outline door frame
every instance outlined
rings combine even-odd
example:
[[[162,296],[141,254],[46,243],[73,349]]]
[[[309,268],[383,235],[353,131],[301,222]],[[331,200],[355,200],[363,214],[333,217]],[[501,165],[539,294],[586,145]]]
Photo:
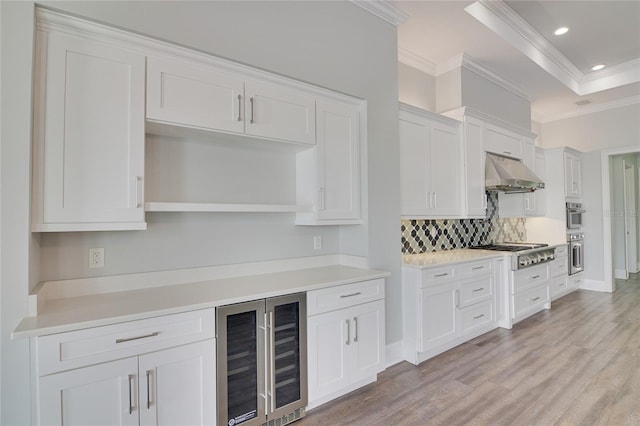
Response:
[[[635,194],[636,190],[635,180],[635,166],[623,159],[623,198],[624,208],[625,252],[625,261],[627,278],[630,273],[638,273],[638,267],[637,234],[637,226],[635,217],[630,217],[632,211],[635,212],[637,203]],[[633,191],[630,200],[628,195],[629,185]],[[630,258],[630,254],[635,254],[635,259]],[[629,169],[631,172],[631,179],[629,179],[628,174]],[[631,201],[632,205],[628,205]]]
[[[604,261],[603,265],[604,275],[603,279],[605,284],[603,290],[607,292],[613,292],[616,290],[613,271],[612,246],[612,231],[611,208],[611,189],[610,160],[613,155],[634,154],[640,153],[640,149],[637,145],[619,148],[602,150],[601,155],[602,196],[603,249]]]

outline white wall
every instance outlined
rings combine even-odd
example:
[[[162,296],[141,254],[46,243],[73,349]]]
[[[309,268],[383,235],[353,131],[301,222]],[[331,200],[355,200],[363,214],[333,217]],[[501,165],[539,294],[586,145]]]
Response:
[[[398,75],[399,101],[425,110],[435,112],[436,110],[436,78],[415,68],[399,62],[398,71]]]
[[[0,172],[1,221],[2,237],[0,241],[1,251],[0,301],[2,305],[0,310],[1,370],[1,412],[0,425],[30,424],[29,381],[29,349],[27,340],[11,341],[10,334],[17,323],[27,312],[27,295],[29,284],[29,204],[31,105],[31,72],[33,37],[33,4],[29,2],[2,2],[0,4],[1,11],[1,43],[0,50],[2,58],[1,131],[1,159]]]
[[[364,149],[369,169],[365,177],[365,225],[321,228],[295,227],[292,215],[150,214],[148,232],[61,233],[44,235],[33,253],[40,251],[43,277],[86,276],[86,248],[98,246],[105,248],[107,265],[103,274],[134,272],[145,270],[196,266],[205,262],[211,265],[338,252],[369,257],[370,266],[392,272],[387,287],[387,340],[391,343],[401,339],[399,174],[397,103],[398,99],[397,43],[396,28],[348,2],[46,2],[51,7],[194,48],[368,100],[368,146]],[[10,342],[9,333],[26,313],[29,272],[29,167],[32,47],[33,39],[33,2],[2,2],[2,82],[11,81],[10,89],[2,93],[2,140],[2,344],[2,425],[29,423],[28,349],[26,340]],[[321,253],[312,250],[312,235],[324,235],[325,250]]]
[[[584,152],[582,159],[583,201],[586,209],[584,230],[585,234],[585,279],[601,282],[605,279],[603,261],[610,254],[604,253],[602,239],[604,235],[603,216],[610,213],[604,211],[602,196],[601,157],[602,151],[616,148],[637,147],[640,152],[640,104],[628,106],[555,121],[542,123],[540,134],[540,144],[545,148],[568,146]]]

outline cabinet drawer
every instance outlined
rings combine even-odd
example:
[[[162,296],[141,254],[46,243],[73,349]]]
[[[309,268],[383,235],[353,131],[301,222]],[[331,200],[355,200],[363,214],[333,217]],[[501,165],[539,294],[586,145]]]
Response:
[[[544,264],[516,271],[513,274],[512,293],[516,294],[521,291],[532,287],[547,281],[549,277],[549,272],[548,265]]]
[[[549,290],[549,286],[546,284],[528,290],[514,296],[514,317],[517,317],[533,307],[541,307],[548,302],[549,296],[548,297]]]
[[[558,258],[549,263],[549,275],[552,277],[566,276],[568,271],[568,260],[567,256],[556,257]]]
[[[170,347],[215,337],[215,314],[213,309],[200,310],[152,318],[52,335],[37,338],[38,359],[40,376],[55,372],[108,361],[129,356],[133,356]]]
[[[471,278],[471,277],[461,280],[459,284],[460,299],[459,302],[460,306],[467,306],[485,299],[490,298],[493,293],[493,274],[483,274],[482,276]]]
[[[485,301],[461,310],[461,324],[462,334],[465,334],[490,323],[493,321],[493,302],[490,300]]]
[[[561,277],[555,278],[551,280],[550,289],[550,295],[552,298],[556,296],[557,295],[564,293],[567,289],[567,278],[568,277],[565,276]]]
[[[581,274],[573,276],[569,276],[567,279],[567,285],[568,289],[577,289],[583,283],[583,279],[582,274]]]
[[[458,265],[456,267],[457,272],[459,277],[472,275],[476,275],[482,273],[492,271],[492,266],[493,260],[489,259],[475,262],[471,262]]]
[[[422,270],[422,287],[429,286],[433,286],[437,285],[453,280],[455,277],[455,270],[453,266],[443,266],[441,267],[430,268]]]
[[[307,314],[308,316],[331,311],[372,301],[379,300],[384,298],[384,279],[372,280],[338,286],[317,290],[307,292]]]

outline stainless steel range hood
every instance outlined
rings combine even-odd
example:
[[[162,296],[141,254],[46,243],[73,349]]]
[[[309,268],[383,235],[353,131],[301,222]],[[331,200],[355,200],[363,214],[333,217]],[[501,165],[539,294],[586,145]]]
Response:
[[[485,179],[486,190],[495,191],[502,191],[508,193],[532,192],[538,189],[542,189],[546,186],[539,177],[533,172],[520,160],[486,152]]]

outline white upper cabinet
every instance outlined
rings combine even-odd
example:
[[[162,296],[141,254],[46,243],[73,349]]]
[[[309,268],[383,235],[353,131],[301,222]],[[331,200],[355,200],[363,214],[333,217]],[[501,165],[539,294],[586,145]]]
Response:
[[[463,126],[465,160],[466,196],[466,213],[465,217],[474,218],[486,218],[487,200],[485,189],[485,166],[486,156],[483,150],[482,141],[482,136],[484,123],[480,120],[468,116],[464,117]]]
[[[497,125],[487,122],[485,125],[485,131],[483,139],[484,150],[490,152],[510,157],[521,159],[523,158],[523,136]]]
[[[298,203],[313,205],[312,213],[298,213],[296,223],[308,225],[323,224],[350,224],[361,223],[360,198],[360,111],[363,106],[361,103],[347,102],[329,99],[318,99],[316,106],[317,146],[297,154]]]
[[[316,140],[315,125],[315,101],[314,97],[303,92],[272,83],[266,83],[254,80],[245,82],[245,130],[247,134],[261,137],[311,145],[315,144]]]
[[[534,192],[525,194],[524,197],[524,207],[525,215],[530,216],[544,216],[546,212],[546,193],[544,189],[539,189]],[[546,161],[544,151],[539,148],[527,143],[526,145],[528,150],[533,150],[524,158],[530,158],[533,154],[533,159],[532,163],[525,161],[525,164],[532,169],[537,176],[546,184]]]
[[[113,45],[61,33],[37,31],[36,83],[34,109],[34,138],[33,231],[64,231],[145,229],[143,199],[144,159],[144,122],[145,56]]]
[[[236,133],[289,142],[311,145],[315,144],[315,101],[314,97],[300,90],[272,82],[264,82],[257,80],[245,80],[211,64],[148,57],[147,74],[147,119],[168,124],[217,131]]]
[[[401,104],[399,128],[399,135],[401,166],[401,216],[414,218],[425,217],[458,217],[462,215],[462,150],[458,122]]]
[[[240,133],[244,132],[244,115],[243,106],[244,84],[242,80],[196,63],[176,62],[166,59],[147,57],[147,119],[178,125]]]
[[[568,198],[581,198],[582,194],[581,173],[581,160],[579,156],[570,152],[565,152],[564,157],[565,190],[565,196]]]

